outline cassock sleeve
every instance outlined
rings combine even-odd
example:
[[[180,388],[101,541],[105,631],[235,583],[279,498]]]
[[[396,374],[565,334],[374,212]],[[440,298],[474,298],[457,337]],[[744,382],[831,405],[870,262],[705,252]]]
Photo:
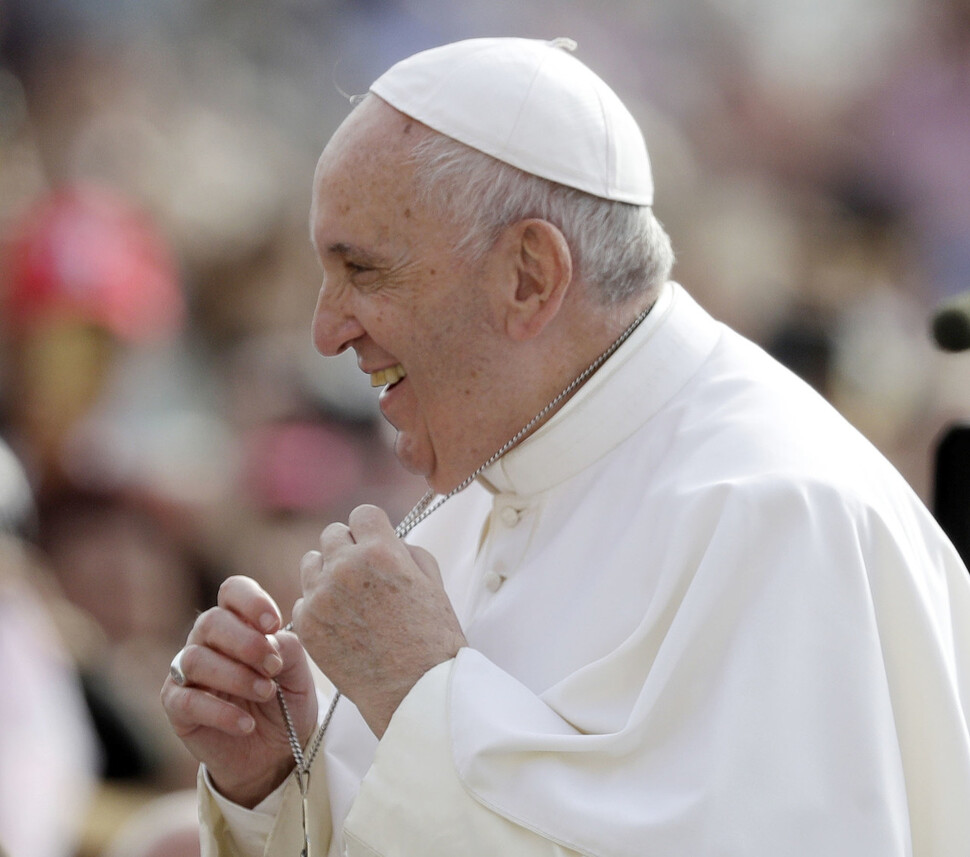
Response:
[[[378,747],[376,756],[343,827],[347,857],[455,857],[490,857],[507,854],[519,857],[573,857],[576,853],[498,814],[472,796],[461,783],[455,767],[448,717],[448,701],[455,660],[437,666],[420,679],[396,711]]]
[[[390,857],[419,854],[423,857],[493,857],[498,854],[514,854],[518,857],[572,857],[578,854],[496,813],[471,796],[461,784],[454,766],[447,711],[454,660],[430,670],[412,689],[393,716],[343,828],[345,857]],[[274,804],[263,813],[225,807],[200,769],[199,783],[202,857],[252,857],[256,855],[299,854],[302,846],[300,793],[292,777],[271,796]],[[329,801],[322,772],[311,778],[311,842],[315,854],[326,854],[331,840]]]
[[[198,779],[201,857],[258,857],[262,855],[290,854],[299,855],[303,846],[301,795],[295,779],[291,777],[254,810],[247,810],[230,804],[215,793],[204,770],[201,766]],[[307,826],[314,854],[326,854],[332,835],[331,817],[325,776],[321,773],[311,775],[308,799],[311,809]]]

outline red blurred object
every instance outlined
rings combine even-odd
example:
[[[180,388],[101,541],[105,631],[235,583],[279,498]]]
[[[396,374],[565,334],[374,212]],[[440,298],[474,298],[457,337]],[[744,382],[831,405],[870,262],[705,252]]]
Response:
[[[338,427],[317,423],[296,421],[263,426],[251,432],[247,440],[247,454],[244,466],[244,482],[252,499],[266,511],[293,511],[318,512],[351,495],[359,487],[363,477],[363,466],[361,454],[350,433]]]
[[[177,270],[168,246],[149,219],[133,205],[114,191],[91,185],[78,185],[55,191],[34,205],[15,228],[8,250],[8,290],[4,300],[6,317],[14,332],[22,332],[50,320],[68,320],[100,326],[126,342],[160,341],[173,335],[180,328],[185,312]]]

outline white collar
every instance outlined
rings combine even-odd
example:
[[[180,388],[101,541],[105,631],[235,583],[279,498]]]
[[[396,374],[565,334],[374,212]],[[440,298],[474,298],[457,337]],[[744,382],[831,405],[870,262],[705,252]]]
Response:
[[[545,491],[584,470],[621,443],[648,420],[689,380],[712,350],[722,329],[678,284],[671,282],[666,285],[652,310],[630,337],[550,420],[481,474],[479,481],[491,492],[530,495]]]

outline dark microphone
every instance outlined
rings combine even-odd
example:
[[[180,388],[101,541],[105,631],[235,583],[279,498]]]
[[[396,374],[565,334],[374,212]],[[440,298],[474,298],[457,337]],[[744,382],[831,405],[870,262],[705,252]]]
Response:
[[[940,304],[934,313],[931,327],[934,340],[941,349],[952,352],[964,351],[970,349],[970,291],[962,293]]]

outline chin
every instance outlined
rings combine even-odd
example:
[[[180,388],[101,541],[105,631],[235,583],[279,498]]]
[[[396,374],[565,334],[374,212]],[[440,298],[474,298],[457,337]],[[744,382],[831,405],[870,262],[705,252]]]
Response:
[[[405,433],[399,431],[395,439],[394,448],[395,455],[403,467],[412,474],[423,477],[428,483],[433,488],[433,476],[435,469],[435,456],[427,441],[416,443],[414,438],[409,436]]]

